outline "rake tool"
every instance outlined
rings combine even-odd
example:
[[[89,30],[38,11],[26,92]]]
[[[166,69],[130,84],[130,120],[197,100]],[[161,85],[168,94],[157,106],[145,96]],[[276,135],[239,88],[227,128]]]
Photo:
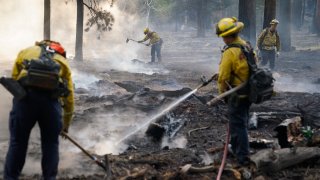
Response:
[[[105,157],[104,161],[103,159],[100,159],[94,155],[91,154],[86,150],[78,143],[66,133],[65,132],[61,132],[61,135],[65,138],[67,139],[80,149],[82,152],[92,160],[99,166],[103,169],[106,175],[105,179],[110,179],[111,177],[111,172],[109,160],[107,155],[103,156]]]

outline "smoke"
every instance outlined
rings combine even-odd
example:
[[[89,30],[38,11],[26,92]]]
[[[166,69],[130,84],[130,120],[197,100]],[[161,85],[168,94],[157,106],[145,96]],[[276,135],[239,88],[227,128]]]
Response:
[[[163,137],[161,145],[162,148],[167,147],[169,147],[169,149],[178,148],[185,148],[187,144],[187,140],[185,136],[180,136],[173,139],[168,139],[170,138],[166,136],[164,137]]]
[[[35,42],[35,40],[41,39],[42,35],[41,31],[42,29],[40,25],[43,23],[42,15],[43,11],[42,4],[36,1],[29,1],[17,0],[15,1],[2,1],[0,8],[0,21],[1,25],[0,32],[0,60],[13,60],[16,55],[19,51],[21,49],[31,45]],[[25,7],[32,7],[31,9]]]
[[[214,161],[213,157],[209,155],[205,150],[203,155],[200,155],[200,156],[202,159],[202,163],[205,165],[209,165],[213,163]]]
[[[273,75],[276,80],[275,83],[275,91],[288,92],[303,92],[314,93],[318,93],[320,92],[319,87],[320,89],[320,85],[319,84],[315,84],[311,81],[306,79],[303,79],[295,78],[291,76],[286,74],[274,73]]]
[[[75,89],[79,88],[83,88],[84,89],[89,90],[90,86],[91,86],[96,82],[100,80],[99,78],[92,74],[87,73],[78,71],[79,70],[73,69],[72,74],[72,78],[75,85]]]

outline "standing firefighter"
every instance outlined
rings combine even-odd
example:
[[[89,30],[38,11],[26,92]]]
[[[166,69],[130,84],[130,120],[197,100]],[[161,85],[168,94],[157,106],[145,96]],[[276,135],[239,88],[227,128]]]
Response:
[[[146,28],[144,31],[145,37],[143,40],[137,42],[141,43],[146,41],[150,39],[149,43],[146,45],[149,46],[151,45],[151,63],[154,63],[155,61],[155,56],[157,53],[158,62],[160,63],[162,59],[161,58],[161,49],[163,41],[156,32],[153,32],[148,29],[150,28]]]
[[[257,41],[257,45],[261,53],[262,59],[261,65],[264,66],[269,62],[270,68],[272,70],[274,69],[275,65],[275,58],[276,54],[279,55],[280,47],[280,39],[276,29],[279,22],[279,21],[275,19],[270,22],[270,27],[263,30],[260,34]]]
[[[219,93],[221,94],[225,92],[231,88],[238,86],[244,82],[248,80],[250,74],[249,71],[249,66],[246,57],[239,46],[247,46],[246,42],[238,36],[239,32],[243,29],[244,25],[242,22],[238,22],[236,18],[222,18],[216,26],[216,34],[220,37],[222,37],[225,44],[219,69],[218,85]],[[249,117],[249,109],[251,104],[248,97],[249,93],[247,88],[243,88],[238,91],[230,96],[227,100],[228,105],[229,123],[229,130],[230,128],[232,150],[235,154],[240,165],[246,165],[250,162],[249,155],[249,149],[248,134],[247,125]]]
[[[56,179],[59,159],[59,134],[63,131],[67,133],[72,119],[74,108],[73,83],[71,77],[71,72],[66,57],[66,53],[62,46],[57,42],[45,40],[46,41],[37,42],[36,45],[23,50],[19,53],[14,65],[12,74],[12,78],[18,81],[20,85],[24,88],[26,95],[22,98],[14,98],[12,110],[10,114],[9,124],[10,134],[10,142],[5,164],[4,175],[4,179],[13,180],[18,178],[24,166],[30,133],[36,123],[39,124],[41,134],[42,164],[43,179]],[[61,104],[63,104],[63,116],[62,113],[62,108]]]

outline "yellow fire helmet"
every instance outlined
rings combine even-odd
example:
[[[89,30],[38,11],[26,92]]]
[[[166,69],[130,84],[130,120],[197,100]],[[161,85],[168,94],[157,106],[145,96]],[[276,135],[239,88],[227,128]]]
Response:
[[[150,33],[148,32],[150,31],[149,28],[145,28],[144,30],[144,34]]]
[[[270,23],[270,25],[277,24],[279,24],[279,21],[277,19],[273,19]]]
[[[233,34],[238,33],[243,29],[244,25],[243,23],[238,21],[237,18],[233,17],[229,18],[222,18],[218,23],[216,26],[216,33],[219,37],[223,37],[232,35]]]

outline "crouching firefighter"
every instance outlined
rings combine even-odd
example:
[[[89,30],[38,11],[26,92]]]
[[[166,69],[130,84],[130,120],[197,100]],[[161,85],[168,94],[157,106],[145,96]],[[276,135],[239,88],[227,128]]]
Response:
[[[239,37],[239,32],[243,29],[244,25],[242,22],[238,22],[236,18],[222,18],[218,23],[216,27],[216,34],[220,37],[222,37],[225,44],[226,44],[222,53],[222,57],[219,68],[218,87],[220,95],[221,94],[232,88],[236,87],[249,79],[249,67],[246,58],[242,52],[241,48],[232,46],[245,46],[246,42]],[[247,125],[249,117],[249,109],[251,104],[248,97],[248,92],[246,88],[243,88],[233,94],[226,100],[228,105],[229,125],[230,132],[231,138],[230,142],[231,144],[233,153],[235,154],[240,165],[246,165],[250,163],[249,155],[249,151],[248,130]]]
[[[66,53],[63,47],[57,42],[46,40],[40,42],[36,42],[36,45],[25,49],[20,52],[17,57],[13,68],[12,79],[18,81],[25,91],[25,97],[13,98],[13,106],[10,115],[9,123],[10,135],[10,141],[4,169],[4,179],[9,180],[13,180],[18,179],[21,172],[24,166],[30,133],[36,123],[39,124],[41,136],[42,164],[41,162],[43,179],[56,179],[58,169],[59,155],[59,135],[63,130],[66,134],[71,122],[74,109],[74,94],[73,85],[70,68],[66,59]]]
[[[151,63],[154,63],[155,61],[155,57],[157,53],[158,64],[159,63],[161,63],[162,59],[161,54],[161,50],[163,42],[163,41],[156,32],[153,32],[148,29],[150,28],[146,28],[144,31],[145,37],[143,40],[137,42],[141,43],[146,41],[150,39],[149,43],[146,45],[149,46],[151,45]]]

